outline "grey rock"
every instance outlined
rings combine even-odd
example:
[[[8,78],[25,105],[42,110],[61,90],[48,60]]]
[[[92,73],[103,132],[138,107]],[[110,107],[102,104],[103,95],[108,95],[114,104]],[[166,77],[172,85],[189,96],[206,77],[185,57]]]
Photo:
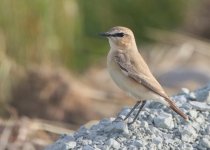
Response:
[[[160,137],[158,136],[156,137],[152,140],[154,144],[158,145],[161,144],[162,144],[163,139]]]
[[[189,111],[189,114],[192,119],[195,119],[197,117],[198,113],[196,110],[193,109]]]
[[[193,150],[193,146],[192,145],[188,143],[184,143],[180,148],[182,149],[180,150]]]
[[[128,127],[126,123],[122,121],[113,121],[112,123],[105,127],[104,126],[104,130],[103,128],[104,132],[121,133],[126,134],[126,135],[129,134]]]
[[[170,129],[174,128],[174,124],[173,119],[171,114],[164,113],[160,113],[162,114],[158,114],[160,115],[158,116],[154,119],[154,123],[156,127]]]
[[[149,127],[148,122],[144,121],[143,120],[140,124],[141,127],[148,128]]]
[[[210,106],[203,102],[192,101],[189,102],[193,107],[194,108],[197,110],[204,111],[210,111]]]
[[[190,90],[186,88],[181,88],[182,93],[185,94],[189,94],[190,92]]]
[[[208,117],[210,112],[206,111],[202,111],[204,112],[201,112],[204,117],[207,118]]]
[[[75,148],[77,144],[77,143],[73,141],[69,141],[71,142],[68,142],[68,146],[71,150],[71,148]]]
[[[120,145],[116,140],[111,138],[110,140],[109,138],[109,141],[107,143],[109,147],[113,147],[115,149],[120,149]]]
[[[138,150],[138,148],[137,147],[133,145],[129,145],[128,148],[128,150]]]
[[[201,146],[205,147],[206,148],[210,148],[210,139],[205,137],[203,138],[202,138],[200,142]]]
[[[192,127],[197,131],[195,132],[199,132],[201,128],[200,124],[197,122],[192,122],[191,126],[192,124]]]
[[[191,100],[196,100],[196,94],[194,92],[190,92],[189,97]]]
[[[85,145],[82,149],[83,150],[95,150],[95,148],[89,145]]]
[[[134,146],[139,148],[144,146],[143,142],[140,140],[135,140],[132,145],[134,145]]]
[[[210,135],[210,125],[208,125],[206,129],[206,134],[209,135]]]
[[[174,96],[173,99],[173,100],[176,102],[177,106],[182,107],[186,104],[187,100],[187,98],[183,95],[176,95],[178,96]]]
[[[196,100],[201,102],[205,102],[209,101],[210,97],[209,96],[210,88],[210,84],[208,84],[208,85],[204,87],[194,91],[194,92],[196,96]]]
[[[205,122],[205,119],[203,115],[202,114],[198,114],[200,115],[194,120],[197,122],[201,124]]]
[[[190,125],[186,125],[186,127],[185,125],[183,129],[181,129],[181,139],[185,142],[193,142],[196,138],[198,136],[195,129]]]

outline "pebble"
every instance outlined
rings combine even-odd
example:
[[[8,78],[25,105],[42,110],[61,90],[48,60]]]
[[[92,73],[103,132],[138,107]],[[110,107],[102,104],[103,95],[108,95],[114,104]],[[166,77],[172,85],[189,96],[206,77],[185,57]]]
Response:
[[[196,100],[196,96],[194,92],[190,92],[189,97],[190,99],[195,100]]]
[[[185,125],[183,129],[181,129],[181,130],[182,136],[181,134],[181,139],[186,142],[193,142],[197,136],[196,130],[190,125],[186,125],[186,127]]]
[[[182,93],[187,94],[191,93],[190,92],[190,90],[186,88],[181,88]]]
[[[210,111],[210,106],[204,102],[192,101],[188,102],[196,109],[202,111]]]
[[[133,145],[139,148],[144,146],[143,142],[139,140],[135,140],[133,143]]]
[[[69,149],[76,147],[77,143],[75,141],[71,141],[67,143],[69,144],[68,145]]]
[[[85,145],[82,150],[95,150],[95,148],[89,145]]]
[[[113,122],[105,127],[104,128],[103,130],[106,132],[119,133],[128,134],[129,133],[127,124],[125,122],[121,121],[113,121]]]
[[[115,149],[119,149],[120,148],[120,144],[114,139],[110,138],[112,139],[109,139],[108,143],[107,143],[109,147],[113,147]]]
[[[198,113],[196,110],[193,109],[189,111],[189,114],[192,119],[195,119],[197,117]]]
[[[202,138],[200,142],[201,146],[205,147],[206,148],[210,148],[210,139],[208,138]]]
[[[162,113],[160,115],[159,113],[159,117],[158,115],[154,120],[154,123],[156,127],[161,128],[171,129],[174,128],[174,124],[173,119],[171,115],[172,114]]]

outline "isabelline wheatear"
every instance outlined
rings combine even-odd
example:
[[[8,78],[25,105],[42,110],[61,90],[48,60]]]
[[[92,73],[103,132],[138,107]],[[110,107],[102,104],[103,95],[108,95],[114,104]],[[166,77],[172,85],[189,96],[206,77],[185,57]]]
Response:
[[[144,60],[140,54],[138,50],[133,32],[129,28],[117,26],[110,29],[108,32],[100,33],[100,35],[108,38],[109,42],[111,48],[108,54],[107,60],[107,64],[108,70],[111,76],[114,81],[119,87],[137,100],[137,102],[131,110],[124,119],[125,121],[134,110],[137,107],[141,104],[137,113],[131,124],[136,120],[141,110],[146,103],[147,100],[150,99],[160,102],[166,105],[172,109],[186,120],[188,120],[188,118],[176,105],[169,97],[165,92],[161,86],[152,74]]]

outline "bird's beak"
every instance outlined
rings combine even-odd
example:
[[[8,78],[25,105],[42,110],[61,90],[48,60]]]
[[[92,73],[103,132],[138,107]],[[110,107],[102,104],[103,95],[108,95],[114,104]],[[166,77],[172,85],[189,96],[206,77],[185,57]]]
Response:
[[[103,33],[99,33],[99,35],[105,37],[109,37],[113,35],[108,32],[101,32]]]

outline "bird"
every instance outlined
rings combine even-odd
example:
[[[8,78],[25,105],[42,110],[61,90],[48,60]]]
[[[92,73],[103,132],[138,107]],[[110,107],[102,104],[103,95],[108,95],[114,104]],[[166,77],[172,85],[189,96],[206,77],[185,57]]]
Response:
[[[162,103],[170,108],[182,117],[187,121],[189,117],[179,109],[175,103],[166,93],[160,84],[153,75],[145,61],[141,55],[137,47],[135,38],[132,30],[126,27],[120,26],[112,27],[112,28],[106,32],[98,33],[102,36],[108,38],[110,49],[107,56],[107,65],[108,71],[111,77],[118,87],[124,91],[129,95],[134,98],[137,102],[129,112],[124,119],[124,120],[128,119],[135,109],[139,106],[138,111],[134,118],[129,124],[133,124],[136,120],[142,109],[148,100],[153,100]]]

